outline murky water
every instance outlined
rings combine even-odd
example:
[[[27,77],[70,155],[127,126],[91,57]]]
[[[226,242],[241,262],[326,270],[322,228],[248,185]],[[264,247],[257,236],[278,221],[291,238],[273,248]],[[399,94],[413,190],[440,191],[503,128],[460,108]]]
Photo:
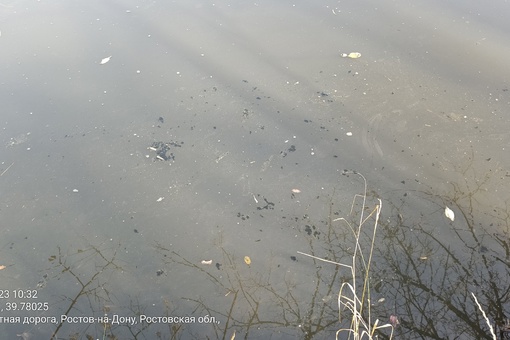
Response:
[[[179,338],[313,339],[348,338],[348,332],[336,332],[351,325],[352,310],[338,307],[354,297],[346,283],[354,288],[361,314],[370,325],[393,325],[377,330],[380,338],[423,339],[492,339],[489,324],[501,338],[507,330],[510,252],[508,203],[510,199],[509,45],[508,2],[500,1],[482,5],[474,1],[435,2],[275,1],[250,2],[160,1],[106,3],[90,1],[86,3],[17,1],[0,3],[1,95],[0,202],[1,333],[13,338]],[[342,53],[361,52],[361,59],[341,58]],[[453,222],[444,215],[447,205],[456,214]],[[488,319],[483,316],[471,293],[476,296]],[[333,263],[352,265],[355,256],[356,270]]]

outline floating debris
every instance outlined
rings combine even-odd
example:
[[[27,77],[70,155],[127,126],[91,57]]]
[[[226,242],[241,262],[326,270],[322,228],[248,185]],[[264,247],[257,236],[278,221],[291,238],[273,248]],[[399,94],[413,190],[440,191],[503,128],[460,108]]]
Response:
[[[292,189],[292,191],[291,189],[292,193],[298,194],[296,193],[301,193],[301,190],[297,189]]]
[[[244,258],[244,262],[249,266],[251,264],[251,260],[249,256],[245,256]]]
[[[175,158],[174,154],[170,151],[171,147],[181,147],[183,143],[183,142],[179,143],[175,142],[153,142],[148,148],[149,150],[157,152],[156,153],[156,159],[159,160],[163,161],[174,160]]]
[[[400,324],[400,323],[397,316],[392,314],[391,316],[390,314],[389,320],[392,326],[395,327]]]
[[[24,143],[28,141],[28,136],[32,135],[31,134],[29,131],[28,133],[24,133],[16,136],[17,137],[11,137],[9,141],[6,144],[7,147],[11,147]]]
[[[347,58],[356,59],[361,57],[361,53],[357,52],[353,52],[346,54],[347,53],[343,53],[340,55],[344,58]]]
[[[203,260],[202,259],[201,264],[206,265],[211,265],[213,261],[211,260]]]
[[[446,205],[445,210],[445,216],[451,220],[452,221],[454,221],[455,216],[453,211],[448,207]]]
[[[160,202],[164,200],[165,197],[159,197],[156,201],[156,202]]]
[[[103,58],[100,63],[101,65],[105,64],[109,62],[112,56],[108,56],[110,57]]]
[[[228,151],[223,153],[217,158],[216,158],[215,162],[218,163],[225,157],[228,155],[229,155],[230,152]]]
[[[0,175],[0,177],[4,175],[14,164],[14,162],[12,162]]]

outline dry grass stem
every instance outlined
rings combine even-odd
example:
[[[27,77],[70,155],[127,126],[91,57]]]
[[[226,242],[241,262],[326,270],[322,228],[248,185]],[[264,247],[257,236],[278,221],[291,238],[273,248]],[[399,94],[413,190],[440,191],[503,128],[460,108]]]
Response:
[[[481,312],[490,330],[493,340],[497,340],[497,338],[495,334],[492,326],[485,312],[482,308],[473,292],[471,292],[471,296],[472,295],[474,299],[476,304]]]

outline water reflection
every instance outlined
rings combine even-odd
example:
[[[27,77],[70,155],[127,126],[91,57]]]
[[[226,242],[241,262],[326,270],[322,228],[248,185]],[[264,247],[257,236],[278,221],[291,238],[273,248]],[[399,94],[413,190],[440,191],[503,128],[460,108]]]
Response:
[[[476,305],[471,293],[475,295],[491,321],[491,326],[497,330],[499,337],[509,336],[506,324],[508,319],[510,280],[509,224],[508,203],[504,202],[504,207],[493,207],[489,210],[478,202],[488,181],[495,178],[487,175],[475,180],[468,175],[474,172],[469,165],[462,173],[466,175],[464,183],[452,183],[452,190],[445,196],[440,197],[432,191],[412,193],[422,200],[430,202],[430,211],[418,214],[409,210],[413,207],[405,205],[406,199],[402,197],[400,206],[393,206],[393,215],[399,216],[396,223],[383,224],[381,253],[382,263],[374,273],[378,283],[376,288],[392,301],[394,311],[400,315],[401,326],[397,332],[407,338],[440,339],[453,337],[476,339],[492,339],[489,326]],[[454,205],[457,217],[455,222],[434,224],[430,217],[439,214],[447,203]]]
[[[501,339],[509,336],[508,315],[510,283],[510,219],[508,201],[486,208],[486,188],[499,181],[501,169],[475,170],[473,155],[457,170],[463,180],[449,184],[443,193],[422,184],[423,190],[404,190],[381,193],[368,190],[358,174],[344,173],[345,177],[357,182],[362,191],[353,198],[352,207],[345,207],[340,201],[341,185],[318,197],[325,207],[317,217],[281,209],[280,225],[295,232],[305,247],[284,258],[277,248],[273,254],[251,254],[252,263],[247,265],[238,249],[220,226],[211,254],[216,254],[214,261],[204,258],[204,262],[159,240],[151,240],[152,248],[147,256],[156,262],[150,274],[132,264],[125,244],[79,239],[80,247],[58,248],[48,258],[49,267],[42,270],[36,288],[40,295],[39,301],[51,301],[51,311],[42,310],[32,311],[31,316],[57,319],[29,327],[19,324],[13,334],[31,334],[37,337],[54,338],[106,337],[111,338],[204,338],[213,335],[217,338],[245,337],[250,338],[335,338],[339,330],[351,327],[348,308],[339,308],[338,297],[341,284],[350,283],[358,292],[367,292],[360,299],[360,315],[370,325],[392,323],[396,338],[417,339],[441,339],[453,337],[480,339],[492,339],[489,325]],[[143,316],[166,317],[215,318],[212,322],[140,322]],[[275,204],[261,196],[257,196],[259,204],[254,210],[272,218]],[[353,255],[357,260],[355,282],[348,268],[330,263],[351,264]],[[374,238],[375,209],[382,201],[384,206]],[[391,339],[391,329],[382,329],[375,333],[381,339]],[[454,222],[444,216],[445,205],[455,210]],[[68,318],[94,317],[94,322],[70,322]],[[347,226],[363,225],[360,238]],[[372,241],[374,245],[373,263],[367,267]],[[488,324],[471,294],[477,298],[488,319]],[[186,294],[174,289],[178,285],[189,287]],[[125,277],[137,277],[137,282],[125,282]],[[238,218],[246,222],[249,216],[238,213]],[[312,258],[299,255],[298,251],[317,256]],[[161,285],[164,295],[156,289]]]
[[[2,63],[3,145],[1,157],[2,271],[2,289],[37,289],[40,304],[50,303],[50,310],[17,311],[20,317],[56,317],[55,322],[0,324],[0,334],[25,338],[203,338],[242,338],[334,338],[338,330],[350,327],[348,309],[339,309],[338,294],[343,282],[368,293],[360,298],[360,315],[370,325],[391,323],[398,338],[490,337],[489,326],[472,297],[474,292],[498,336],[508,329],[508,189],[508,129],[506,114],[509,104],[505,5],[415,2],[344,2],[340,3],[275,1],[206,3],[190,0],[142,4],[123,2],[113,5],[96,0],[78,7],[67,2],[14,2],[2,7],[0,34],[6,62]],[[354,200],[353,213],[348,212],[354,193],[364,193],[337,181],[339,168],[357,168],[369,178],[371,192]],[[354,281],[349,269],[319,259],[348,265],[359,248],[368,252],[373,241],[375,246],[370,269],[358,258],[356,276],[371,279]],[[342,216],[354,227],[380,204],[384,206],[375,239],[372,235],[373,215],[367,220],[358,243]],[[362,51],[363,57],[355,61],[340,58],[339,52]],[[176,322],[139,322],[142,317],[177,317]],[[94,317],[93,323],[64,321],[62,317]],[[445,205],[456,211],[455,222],[444,217]],[[219,323],[180,320],[209,316]],[[389,339],[391,331],[385,327],[376,336]],[[363,187],[359,176],[348,177]],[[100,59],[113,55],[105,66]],[[475,165],[473,156],[484,154]],[[317,257],[298,255],[297,250]],[[242,259],[251,256],[249,267]]]
[[[500,338],[508,338],[508,315],[510,251],[508,237],[508,214],[498,209],[483,214],[474,202],[483,186],[479,185],[467,192],[469,177],[465,183],[451,185],[454,189],[449,196],[439,196],[430,191],[407,193],[403,193],[400,206],[390,202],[377,234],[373,266],[370,270],[370,288],[364,318],[392,323],[395,327],[395,337],[410,339],[441,339],[453,337],[480,339],[492,339],[491,326]],[[221,308],[207,298],[189,298],[200,312],[223,317],[224,322],[214,326],[218,338],[227,338],[235,332],[250,337],[261,338],[268,334],[280,334],[282,338],[298,337],[305,339],[334,337],[337,330],[350,327],[340,322],[337,302],[338,290],[342,282],[352,282],[359,291],[363,291],[365,282],[360,279],[355,284],[344,268],[313,259],[313,267],[309,267],[308,260],[298,256],[296,260],[311,271],[300,273],[299,278],[308,282],[292,279],[292,270],[287,271],[281,282],[275,279],[272,265],[263,268],[265,272],[246,267],[239,258],[229,253],[219,240],[218,245],[224,257],[220,271],[210,270],[160,246],[158,248],[170,262],[192,268],[228,297],[229,305]],[[323,221],[310,221],[307,215],[293,219],[309,243],[309,252],[332,262],[348,263],[354,252],[356,241],[351,232],[335,223],[338,215],[332,194],[328,219]],[[363,211],[377,204],[378,196],[371,191],[366,197],[366,202],[354,201],[353,208],[359,213],[350,215],[349,220],[351,224],[357,221]],[[363,228],[359,243],[364,252],[371,246],[373,228]],[[445,201],[454,205],[458,219],[451,223],[443,216]],[[489,221],[497,221],[502,232],[494,232],[484,226]],[[416,206],[406,205],[406,201],[421,201],[422,212],[408,211]],[[489,326],[471,294],[477,297],[481,307],[492,321]],[[379,338],[391,339],[390,331],[382,330],[376,333]],[[358,274],[362,279],[369,267],[360,265]]]
[[[442,339],[454,337],[474,339],[492,339],[490,328],[502,339],[509,337],[508,317],[510,282],[509,214],[507,205],[489,211],[477,203],[491,177],[470,188],[473,179],[466,175],[464,182],[450,185],[454,189],[441,196],[432,190],[392,192],[393,201],[389,198],[365,189],[354,197],[350,213],[338,204],[339,189],[335,188],[322,199],[327,208],[323,219],[315,219],[306,214],[290,213],[282,217],[285,227],[298,232],[297,237],[305,241],[308,249],[295,249],[301,252],[284,259],[278,254],[252,254],[250,264],[243,261],[244,254],[235,252],[220,228],[213,246],[214,260],[192,258],[157,240],[153,242],[152,257],[161,264],[149,277],[139,276],[140,283],[125,283],[125,292],[119,289],[124,275],[140,275],[139,268],[132,268],[122,245],[103,242],[96,245],[84,240],[85,247],[66,251],[60,247],[48,259],[50,266],[42,271],[37,288],[41,297],[52,301],[51,313],[39,310],[38,317],[52,317],[57,310],[61,316],[53,323],[17,329],[17,334],[70,339],[103,337],[112,339],[139,338],[183,339],[212,337],[226,339],[237,337],[295,339],[344,338],[348,335],[337,331],[352,327],[352,310],[338,300],[340,288],[345,282],[351,284],[356,295],[343,292],[343,298],[359,299],[359,315],[371,328],[376,322],[393,326],[373,331],[374,336],[383,339],[397,338],[414,339]],[[172,288],[180,282],[189,285],[189,293],[182,296],[172,293]],[[452,222],[444,216],[444,205],[451,206],[457,215]],[[72,317],[95,317],[91,323],[72,322]],[[150,292],[160,284],[164,286],[165,295]],[[151,317],[177,318],[170,322],[159,322]],[[488,323],[475,302],[473,293],[487,317]],[[140,285],[140,295],[132,296],[136,284]],[[382,201],[384,206],[379,219],[376,212]],[[343,173],[357,182],[358,175]],[[352,273],[347,266],[353,264],[355,269]],[[361,224],[359,236],[354,230]]]

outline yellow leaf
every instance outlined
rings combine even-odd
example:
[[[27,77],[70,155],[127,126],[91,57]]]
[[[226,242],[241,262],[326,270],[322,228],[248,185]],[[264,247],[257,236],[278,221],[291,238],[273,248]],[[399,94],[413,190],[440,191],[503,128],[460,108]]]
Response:
[[[6,266],[4,265],[0,265],[0,270],[2,270],[6,268]]]
[[[340,55],[345,58],[349,58],[356,59],[361,57],[361,53],[357,52],[353,52],[349,53],[344,53]]]
[[[249,256],[245,256],[244,258],[244,262],[248,265],[252,264],[251,263],[251,260]]]

